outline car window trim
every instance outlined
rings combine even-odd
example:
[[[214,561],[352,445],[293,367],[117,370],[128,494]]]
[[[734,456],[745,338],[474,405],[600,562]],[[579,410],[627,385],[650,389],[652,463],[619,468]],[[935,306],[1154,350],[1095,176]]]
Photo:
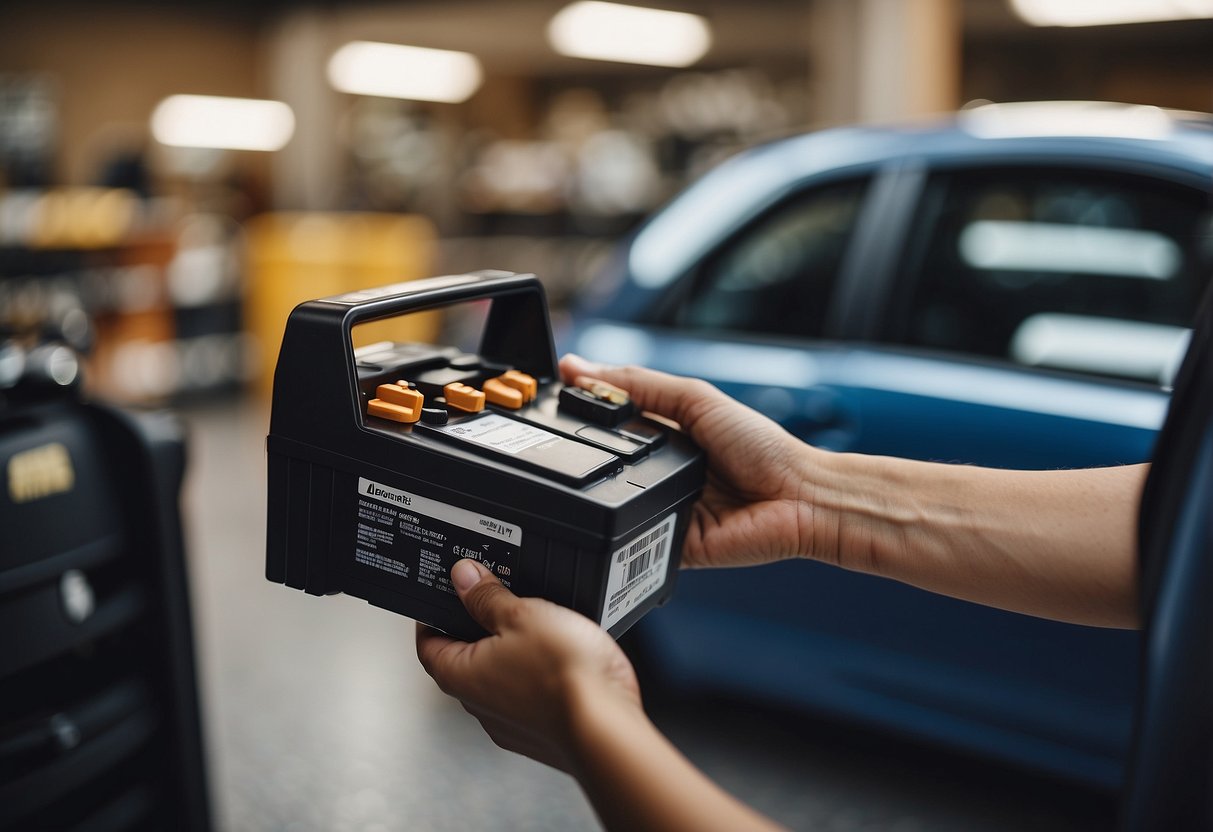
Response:
[[[874,340],[878,336],[897,271],[895,265],[904,248],[914,214],[930,171],[927,162],[919,157],[908,157],[887,163],[875,170],[856,222],[856,226],[841,264],[831,305],[822,336],[835,340]]]

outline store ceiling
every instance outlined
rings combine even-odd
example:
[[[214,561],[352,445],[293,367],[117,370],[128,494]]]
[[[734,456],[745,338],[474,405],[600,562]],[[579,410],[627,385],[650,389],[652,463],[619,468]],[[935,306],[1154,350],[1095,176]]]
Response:
[[[546,26],[552,17],[568,0],[512,0],[503,3],[492,0],[457,0],[453,2],[382,3],[340,7],[329,10],[338,39],[378,40],[468,51],[477,55],[491,71],[502,73],[549,74],[567,72],[605,74],[638,71],[638,66],[564,57],[555,53],[546,40]],[[744,3],[721,0],[698,0],[684,3],[653,3],[661,7],[683,9],[707,16],[713,31],[713,46],[700,66],[708,67],[753,62],[756,55],[769,62],[804,61],[809,39],[810,3],[784,0],[748,0]]]
[[[546,23],[571,0],[371,0],[361,3],[334,2],[322,6],[290,0],[277,0],[280,10],[307,10],[331,18],[337,38],[377,40],[470,51],[480,57],[492,72],[524,74],[614,74],[643,72],[644,67],[562,57],[553,51],[545,39]],[[843,0],[623,0],[629,3],[692,12],[707,17],[714,33],[714,45],[699,66],[706,68],[773,62],[805,61],[809,49],[814,5],[825,2],[851,2]],[[1185,44],[1211,33],[1213,21],[1191,21],[1078,29],[1037,29],[1026,24],[1012,11],[1008,0],[957,0],[966,39],[1062,38],[1068,43],[1134,43],[1147,36],[1151,42]]]
[[[108,6],[142,9],[149,15],[172,14],[237,22],[259,30],[300,14],[319,19],[331,26],[334,41],[365,39],[462,50],[477,54],[491,72],[502,74],[555,75],[612,75],[645,72],[646,67],[563,57],[553,52],[544,35],[550,18],[571,0],[365,0],[361,2],[302,0],[178,0],[168,3],[151,0],[116,0]],[[628,3],[687,11],[707,16],[714,32],[714,46],[696,68],[805,62],[810,48],[815,4],[850,2],[846,0],[622,0]],[[1069,44],[1097,43],[1112,46],[1119,43],[1140,43],[1144,38],[1159,46],[1187,46],[1213,35],[1213,20],[1075,29],[1034,29],[1015,16],[1007,0],[955,0],[959,5],[966,41],[1057,39]],[[0,26],[6,15],[46,15],[52,8],[96,8],[92,0],[0,0]]]

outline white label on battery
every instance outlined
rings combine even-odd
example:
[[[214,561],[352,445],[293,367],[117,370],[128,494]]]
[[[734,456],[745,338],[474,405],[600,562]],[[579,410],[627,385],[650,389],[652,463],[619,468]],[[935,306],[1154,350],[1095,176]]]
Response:
[[[557,435],[525,423],[496,414],[491,414],[480,418],[458,423],[441,428],[445,432],[507,453],[514,454],[549,440],[558,439]]]
[[[516,545],[522,545],[522,530],[518,526],[464,509],[397,489],[360,477],[358,481],[358,490],[360,495],[394,505],[408,511],[438,519],[457,526]]]
[[[667,517],[614,552],[612,556],[602,614],[600,620],[602,627],[608,629],[665,584],[667,565],[675,528],[677,513],[671,513]]]

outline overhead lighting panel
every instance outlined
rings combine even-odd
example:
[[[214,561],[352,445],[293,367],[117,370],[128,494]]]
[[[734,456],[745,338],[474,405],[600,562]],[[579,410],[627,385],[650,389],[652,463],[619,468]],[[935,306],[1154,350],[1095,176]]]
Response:
[[[160,102],[152,113],[151,126],[153,135],[161,144],[184,147],[264,151],[276,151],[285,145],[294,132],[295,122],[293,110],[281,101],[197,95],[172,95]]]
[[[423,101],[458,103],[467,99],[479,88],[483,75],[479,60],[469,53],[396,44],[362,41],[353,41],[341,47],[331,58],[328,65],[328,77],[335,90],[354,94]]]
[[[1213,17],[1213,0],[1010,0],[1016,14],[1033,26],[1059,26],[1070,27],[1123,24],[1206,18]]]
[[[581,0],[568,5],[554,16],[548,25],[548,39],[554,49],[561,54],[572,57],[671,67],[682,67],[690,65],[701,59],[711,45],[711,33],[706,19],[693,14],[588,0]]]

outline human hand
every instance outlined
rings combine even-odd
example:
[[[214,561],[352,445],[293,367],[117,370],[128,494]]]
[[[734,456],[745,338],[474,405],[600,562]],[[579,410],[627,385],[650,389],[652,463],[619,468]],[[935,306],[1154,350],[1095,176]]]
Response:
[[[516,597],[477,561],[466,559],[457,562],[451,572],[452,583],[470,615],[491,634],[473,643],[456,640],[422,624],[417,625],[416,644],[419,661],[444,692],[459,699],[497,745],[575,775],[577,758],[574,749],[576,716],[587,707],[642,712],[639,689],[633,668],[614,640],[591,619],[542,599]]]
[[[611,367],[594,364],[574,355],[566,355],[559,364],[564,382],[583,386],[596,379],[626,390],[638,408],[677,422],[707,454],[708,474],[703,495],[693,509],[682,558],[683,567],[703,567],[754,565],[786,558],[812,554],[812,505],[805,492],[811,479],[806,470],[812,449],[768,418],[734,400],[707,382],[636,367]]]

